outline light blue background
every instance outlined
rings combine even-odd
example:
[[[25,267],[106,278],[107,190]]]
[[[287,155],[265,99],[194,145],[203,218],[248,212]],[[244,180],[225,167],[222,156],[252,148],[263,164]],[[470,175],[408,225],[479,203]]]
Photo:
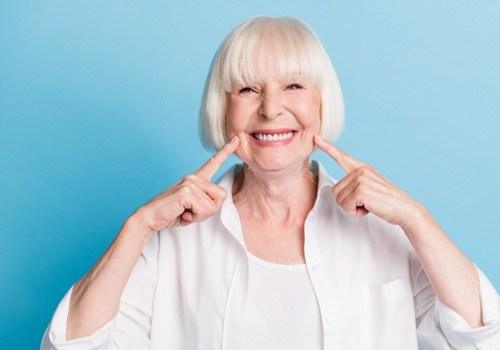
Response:
[[[63,293],[92,266],[113,238],[126,217],[148,199],[199,167],[211,155],[201,147],[197,134],[197,115],[202,88],[213,54],[226,33],[244,18],[259,14],[300,16],[316,31],[333,60],[345,94],[347,124],[338,145],[360,159],[376,166],[383,174],[425,204],[457,244],[500,288],[499,256],[500,140],[500,1],[482,1],[302,1],[190,2],[148,1],[47,1],[5,0],[0,2],[0,207],[0,349],[35,349]],[[317,155],[337,178],[343,174],[331,160]]]

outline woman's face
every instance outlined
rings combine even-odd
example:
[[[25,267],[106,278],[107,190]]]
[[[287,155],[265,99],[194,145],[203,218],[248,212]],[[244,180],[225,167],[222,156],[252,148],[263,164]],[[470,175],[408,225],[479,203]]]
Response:
[[[264,72],[262,82],[255,85],[247,86],[234,86],[228,97],[226,129],[229,138],[238,135],[240,140],[240,145],[236,152],[237,156],[251,168],[269,171],[283,170],[295,165],[302,166],[304,161],[308,158],[314,147],[313,136],[320,133],[320,95],[317,89],[298,79],[291,81],[284,81],[276,77],[270,72]]]

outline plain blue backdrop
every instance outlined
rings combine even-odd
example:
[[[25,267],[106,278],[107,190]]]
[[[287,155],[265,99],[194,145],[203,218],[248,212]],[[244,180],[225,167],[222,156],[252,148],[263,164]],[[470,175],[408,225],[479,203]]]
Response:
[[[384,175],[423,202],[457,244],[500,288],[499,249],[500,147],[500,2],[496,1],[313,1],[253,1],[249,2],[195,1],[180,2],[158,1],[50,1],[5,0],[0,2],[0,297],[0,349],[36,349],[57,304],[68,288],[90,268],[114,237],[123,222],[139,205],[197,168],[210,156],[198,141],[197,116],[202,89],[211,59],[223,37],[234,25],[251,16],[261,14],[298,16],[313,28],[331,56],[344,91],[346,107],[346,129],[336,144],[354,156],[377,167]],[[326,156],[315,154],[337,178],[343,172]]]

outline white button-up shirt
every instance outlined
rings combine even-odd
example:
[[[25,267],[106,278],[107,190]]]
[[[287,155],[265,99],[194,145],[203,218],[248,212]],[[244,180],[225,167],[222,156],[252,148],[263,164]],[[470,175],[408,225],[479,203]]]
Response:
[[[307,270],[320,311],[324,349],[354,350],[465,349],[500,349],[500,301],[497,293],[486,277],[479,271],[482,311],[484,327],[470,328],[460,316],[437,299],[407,237],[399,226],[391,225],[371,214],[357,219],[348,215],[336,204],[331,189],[335,182],[318,163],[312,161],[311,170],[320,176],[316,201],[305,222],[305,238],[304,249]],[[122,296],[119,311],[115,318],[89,337],[69,341],[65,339],[70,290],[61,302],[42,341],[42,349],[240,349],[242,344],[249,276],[249,263],[239,217],[230,194],[219,212],[203,222],[161,231],[151,238],[135,267]],[[231,194],[235,170],[234,166],[222,178],[219,184]]]

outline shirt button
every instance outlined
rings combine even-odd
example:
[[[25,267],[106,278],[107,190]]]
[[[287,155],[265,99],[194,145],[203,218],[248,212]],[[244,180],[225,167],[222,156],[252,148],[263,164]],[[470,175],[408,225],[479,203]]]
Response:
[[[314,272],[320,272],[322,270],[322,266],[320,265],[314,265],[312,268]]]
[[[332,325],[334,322],[334,317],[329,317],[327,320],[328,325]]]

